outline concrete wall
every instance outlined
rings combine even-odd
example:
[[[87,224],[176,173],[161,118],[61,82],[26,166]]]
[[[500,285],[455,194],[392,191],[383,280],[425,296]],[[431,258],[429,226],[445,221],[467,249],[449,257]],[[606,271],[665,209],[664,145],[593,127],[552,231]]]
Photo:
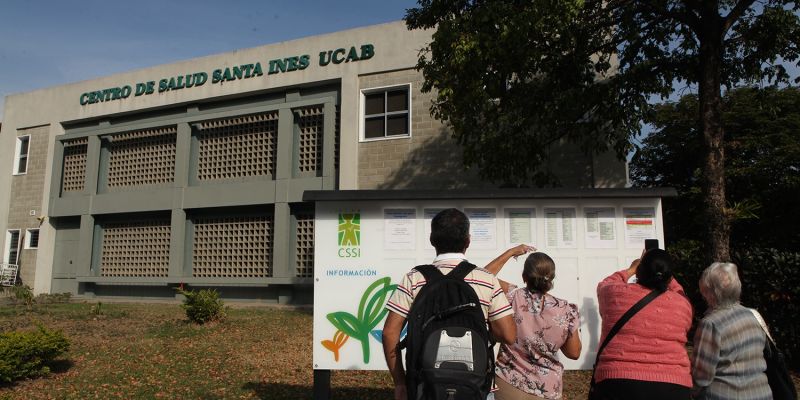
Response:
[[[29,147],[27,163],[27,173],[18,175],[12,175],[9,193],[11,199],[7,215],[7,222],[2,233],[5,239],[5,229],[20,229],[21,241],[26,242],[27,229],[40,228],[40,222],[37,218],[43,216],[41,205],[45,175],[48,164],[47,156],[48,132],[49,126],[42,126],[18,130],[12,139],[29,134]],[[19,277],[23,284],[33,287],[36,270],[37,249],[26,249],[22,248],[19,259]],[[11,168],[5,172],[10,174]],[[3,250],[7,244],[3,243]],[[12,151],[12,162],[14,155]]]
[[[391,138],[358,142],[359,163],[358,174],[358,189],[448,189],[493,187],[479,179],[474,171],[464,171],[461,154],[461,150],[451,138],[449,133],[444,125],[430,116],[431,101],[435,96],[431,93],[422,93],[420,89],[424,79],[421,73],[412,68],[388,73],[366,75],[359,78],[359,90],[399,85],[410,84],[411,102],[411,137]]]

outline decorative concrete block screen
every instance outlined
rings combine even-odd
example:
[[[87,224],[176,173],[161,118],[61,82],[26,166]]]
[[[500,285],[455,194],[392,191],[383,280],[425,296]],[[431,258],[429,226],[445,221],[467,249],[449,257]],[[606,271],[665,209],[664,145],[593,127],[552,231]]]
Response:
[[[201,181],[226,179],[256,176],[274,176],[275,161],[277,144],[278,111],[267,113],[215,120],[199,123],[197,137],[199,146],[198,155],[197,179]]]
[[[168,277],[169,264],[170,232],[170,220],[165,219],[159,220],[119,222],[104,224],[102,237],[100,275],[108,277]]]
[[[166,184],[174,182],[176,147],[176,126],[147,129],[109,136],[109,146],[108,187],[113,188]]]
[[[314,217],[313,213],[296,214],[296,220],[297,224],[296,231],[296,277],[313,277],[314,253]]]
[[[272,244],[273,220],[271,216],[260,215],[258,216],[212,217],[197,218],[194,222],[193,254],[192,259],[193,277],[218,278],[253,278],[268,277],[272,275]]]
[[[296,122],[299,129],[298,154],[298,172],[305,173],[321,171],[322,161],[322,152],[324,117],[324,109],[322,105],[294,109],[297,120]]]
[[[88,139],[87,137],[63,141],[64,151],[62,183],[62,192],[80,192],[84,190],[87,158]]]

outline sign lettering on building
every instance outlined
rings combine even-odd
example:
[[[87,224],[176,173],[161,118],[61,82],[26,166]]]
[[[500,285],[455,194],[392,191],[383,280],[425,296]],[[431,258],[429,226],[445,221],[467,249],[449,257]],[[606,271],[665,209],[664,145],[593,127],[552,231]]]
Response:
[[[311,55],[304,54],[269,60],[264,65],[260,62],[242,64],[230,67],[219,68],[212,71],[194,72],[152,81],[138,82],[133,84],[85,92],[80,95],[79,101],[81,106],[111,101],[126,99],[132,96],[137,97],[202,86],[208,83],[213,84],[221,84],[225,82],[254,78],[296,71],[304,70],[310,66],[312,61]],[[319,52],[317,60],[320,67],[326,67],[331,64],[335,65],[371,59],[375,54],[374,46],[370,43],[359,46],[352,46],[348,49],[341,48]]]

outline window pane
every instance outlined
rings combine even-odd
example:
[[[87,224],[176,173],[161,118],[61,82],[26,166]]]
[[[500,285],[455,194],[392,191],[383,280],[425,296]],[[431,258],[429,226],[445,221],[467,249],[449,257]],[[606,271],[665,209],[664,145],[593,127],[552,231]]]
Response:
[[[387,136],[404,135],[408,135],[408,114],[404,115],[395,115],[387,117],[387,127],[386,132]]]
[[[391,91],[387,93],[387,112],[400,111],[404,111],[408,109],[408,93],[406,89]]]
[[[365,95],[365,114],[367,115],[380,114],[384,113],[384,92],[379,93],[369,94]]]
[[[384,117],[376,117],[374,118],[369,118],[365,120],[365,138],[375,138],[384,137]]]
[[[8,245],[9,246],[8,251],[9,256],[8,263],[16,265],[18,260],[19,237],[20,233],[19,231],[9,231],[10,235],[10,239]]]
[[[38,229],[28,230],[28,248],[33,249],[34,249],[38,248],[39,236],[39,231]]]
[[[20,155],[26,155],[28,154],[29,142],[29,137],[23,137],[21,138],[20,139]]]
[[[16,172],[20,174],[28,172],[27,171],[27,156],[23,156],[25,157],[20,157],[18,161],[18,167]]]

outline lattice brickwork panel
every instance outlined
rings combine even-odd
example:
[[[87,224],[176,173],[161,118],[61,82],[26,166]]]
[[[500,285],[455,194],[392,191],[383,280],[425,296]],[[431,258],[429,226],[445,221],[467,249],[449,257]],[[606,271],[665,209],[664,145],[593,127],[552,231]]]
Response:
[[[314,214],[298,214],[296,217],[297,222],[296,241],[296,277],[313,277],[314,255]]]
[[[166,184],[174,182],[176,147],[176,126],[142,130],[111,136],[109,149],[110,153],[108,172],[108,187],[124,187]]]
[[[84,190],[87,158],[88,138],[80,138],[78,139],[63,141],[64,149],[64,153],[62,181],[62,192],[79,192]]]
[[[298,164],[299,172],[314,172],[321,170],[322,162],[322,150],[324,119],[324,109],[322,105],[306,107],[296,110],[299,117],[298,124],[300,133],[299,136],[299,145]]]
[[[103,226],[100,272],[101,276],[114,277],[168,277],[169,264],[170,232],[170,222],[166,220],[154,220],[152,221],[139,221],[115,223],[110,223]]]
[[[197,180],[213,180],[255,176],[265,176],[274,175],[275,160],[277,144],[278,111],[263,114],[253,115],[203,122],[199,124],[200,132],[197,137],[199,144]]]
[[[212,217],[195,219],[193,246],[193,277],[221,278],[255,278],[268,277],[272,275],[272,240],[273,220],[271,216],[248,216],[244,217]]]

